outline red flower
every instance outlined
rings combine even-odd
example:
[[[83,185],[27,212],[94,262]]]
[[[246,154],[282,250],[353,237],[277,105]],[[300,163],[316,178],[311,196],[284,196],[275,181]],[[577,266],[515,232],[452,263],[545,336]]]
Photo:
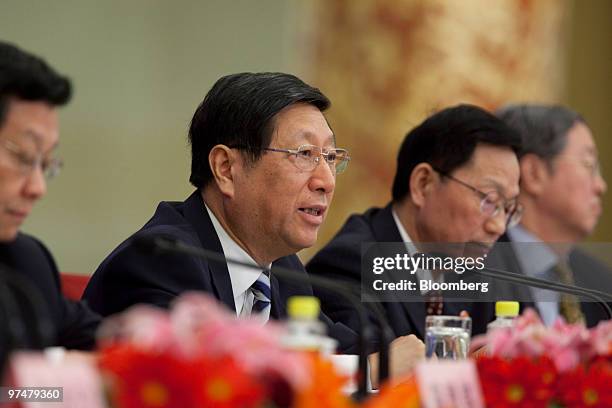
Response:
[[[264,396],[263,387],[254,379],[250,377],[229,357],[220,358],[200,357],[194,360],[180,357],[168,352],[157,353],[139,350],[130,344],[104,349],[101,354],[101,367],[109,373],[112,379],[111,392],[116,405],[122,408],[146,408],[235,407],[252,407],[259,406]]]
[[[196,401],[193,389],[192,382],[196,374],[190,364],[167,353],[156,353],[141,351],[130,345],[125,345],[102,350],[100,363],[102,367],[111,377],[111,394],[116,405],[123,408],[182,408],[196,406]]]
[[[557,375],[553,362],[549,359],[543,357],[535,359],[521,357],[510,360],[494,357],[484,357],[477,360],[479,375],[483,390],[486,406],[495,408],[508,407],[547,407],[553,398],[556,387]]]
[[[603,359],[595,362],[587,369],[581,366],[563,376],[559,383],[559,397],[562,403],[570,407],[611,407],[612,405],[612,372],[612,364]]]
[[[249,376],[231,357],[227,356],[215,359],[205,357],[201,358],[196,362],[195,367],[199,375],[198,394],[198,407],[211,407],[215,408],[234,407],[257,407],[263,402],[264,396],[264,388],[253,376]]]

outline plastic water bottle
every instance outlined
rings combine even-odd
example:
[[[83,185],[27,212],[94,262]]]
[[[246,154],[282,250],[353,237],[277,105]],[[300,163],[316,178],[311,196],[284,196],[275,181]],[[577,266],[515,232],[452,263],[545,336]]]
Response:
[[[320,311],[320,303],[318,298],[309,296],[295,296],[288,299],[287,310],[289,318],[287,322],[287,334],[283,337],[282,342],[283,346],[294,350],[318,352],[324,355],[330,355],[335,352],[337,345],[337,341],[327,336],[325,324],[318,319]]]
[[[487,332],[500,328],[510,328],[514,327],[514,323],[515,319],[519,314],[519,302],[513,301],[497,301],[495,307],[496,319],[487,325]]]

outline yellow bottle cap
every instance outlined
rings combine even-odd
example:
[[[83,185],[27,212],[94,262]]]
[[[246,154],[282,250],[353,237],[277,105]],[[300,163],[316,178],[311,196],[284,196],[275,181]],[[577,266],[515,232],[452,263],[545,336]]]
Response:
[[[305,319],[317,319],[319,315],[320,309],[320,302],[318,298],[311,296],[293,296],[288,299],[287,307],[287,311],[290,318]]]
[[[496,316],[501,317],[517,317],[519,314],[519,302],[513,301],[497,301],[495,309]]]

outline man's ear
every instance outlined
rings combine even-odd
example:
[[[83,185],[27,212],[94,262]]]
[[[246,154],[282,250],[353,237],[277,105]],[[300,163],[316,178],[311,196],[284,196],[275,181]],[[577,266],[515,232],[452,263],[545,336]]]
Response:
[[[422,207],[424,204],[428,194],[434,186],[434,183],[437,177],[437,173],[433,169],[429,163],[419,163],[412,171],[410,177],[410,197],[412,202],[418,207]]]
[[[546,161],[534,154],[530,153],[523,156],[520,160],[520,169],[521,185],[520,185],[522,192],[535,196],[540,195],[544,189],[545,185],[549,182],[549,178],[551,177],[549,165]]]
[[[209,153],[208,159],[214,180],[218,188],[223,195],[233,199],[235,191],[234,180],[234,173],[238,158],[239,153],[237,150],[233,150],[222,144],[218,144],[213,147]]]

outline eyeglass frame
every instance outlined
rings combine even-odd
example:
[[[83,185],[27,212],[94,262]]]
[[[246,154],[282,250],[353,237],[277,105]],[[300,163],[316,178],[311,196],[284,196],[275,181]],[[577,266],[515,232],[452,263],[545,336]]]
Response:
[[[588,172],[590,177],[594,179],[601,176],[601,163],[597,157],[592,160],[592,161],[585,157],[580,157],[575,155],[563,154],[559,154],[550,160],[551,165],[558,160],[568,159],[578,164],[584,168]]]
[[[498,191],[493,191],[486,193],[475,187],[433,166],[431,166],[433,170],[440,174],[440,175],[458,183],[469,189],[477,194],[481,197],[480,208],[481,212],[491,218],[495,218],[500,212],[502,208],[505,213],[506,221],[506,228],[510,228],[518,224],[521,219],[523,211],[523,207],[516,199],[508,200],[503,197]],[[494,193],[499,195],[501,199],[491,214],[486,214],[484,206],[491,193]],[[508,203],[512,201],[515,203],[515,208],[510,212],[504,203]]]
[[[298,165],[294,163],[298,169],[306,171],[313,171],[319,165],[321,156],[323,156],[325,161],[328,165],[334,174],[341,174],[345,171],[351,159],[349,151],[343,148],[336,148],[328,149],[327,153],[321,147],[309,144],[303,144],[294,149],[270,148],[272,147],[261,148],[261,150],[266,151],[286,153],[298,157],[302,148],[309,147],[320,150],[319,155],[312,157],[311,162],[313,163],[312,168],[302,168]],[[345,153],[346,155],[343,160],[337,163],[345,163],[341,170],[338,170],[338,166],[336,165],[336,161],[330,162],[328,158],[331,151],[332,150],[338,153],[338,151]],[[232,145],[227,147],[239,149],[245,149],[245,146],[237,145]],[[302,156],[303,158],[307,157]]]
[[[28,153],[27,153],[15,143],[10,140],[4,139],[0,139],[0,144],[17,162],[18,170],[24,177],[29,176],[35,171],[37,167],[40,167],[46,181],[48,181],[56,177],[60,172],[63,167],[63,159],[54,157],[47,161],[42,153],[37,153],[36,158],[31,158]]]

